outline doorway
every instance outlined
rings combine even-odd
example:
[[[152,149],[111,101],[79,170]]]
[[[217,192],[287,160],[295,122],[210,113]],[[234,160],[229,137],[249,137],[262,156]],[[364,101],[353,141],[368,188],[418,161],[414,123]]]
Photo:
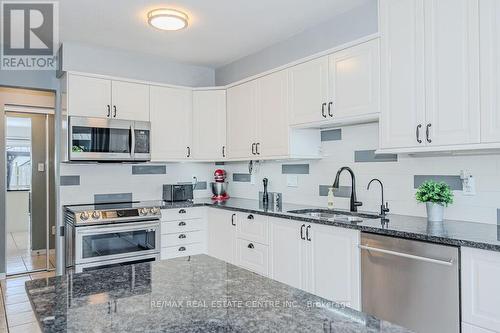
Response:
[[[12,275],[38,271],[53,270],[55,266],[54,234],[55,208],[54,170],[53,166],[54,158],[54,117],[53,110],[44,110],[18,107],[15,112],[9,111],[6,105],[5,112],[5,142],[6,154],[5,158],[6,190],[6,275]]]

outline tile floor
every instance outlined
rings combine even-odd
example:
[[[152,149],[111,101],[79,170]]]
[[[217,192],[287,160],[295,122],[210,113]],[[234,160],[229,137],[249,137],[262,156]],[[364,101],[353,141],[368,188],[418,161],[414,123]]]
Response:
[[[1,281],[1,292],[2,296],[0,300],[0,332],[19,333],[36,333],[41,332],[25,290],[25,282],[29,280],[51,277],[56,274],[53,272],[41,272],[12,277],[11,277]]]
[[[46,268],[46,254],[41,254],[37,255],[31,253],[30,249],[28,232],[9,232],[7,235],[7,274],[18,274]],[[49,253],[49,262],[50,268],[55,268],[55,254],[52,249]]]

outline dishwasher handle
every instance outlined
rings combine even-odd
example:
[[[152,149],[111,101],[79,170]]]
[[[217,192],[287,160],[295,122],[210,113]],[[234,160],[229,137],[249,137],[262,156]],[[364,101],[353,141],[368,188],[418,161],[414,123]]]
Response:
[[[358,247],[363,250],[371,251],[376,252],[392,255],[407,258],[422,261],[447,266],[452,266],[454,265],[454,261],[453,259],[447,260],[441,260],[420,256],[418,256],[410,254],[399,252],[388,250],[372,247],[365,245],[359,245]]]

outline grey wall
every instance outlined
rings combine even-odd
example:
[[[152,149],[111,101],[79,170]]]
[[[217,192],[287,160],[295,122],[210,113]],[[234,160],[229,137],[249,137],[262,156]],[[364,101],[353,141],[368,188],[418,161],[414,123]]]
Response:
[[[144,54],[125,51],[84,44],[69,42],[63,43],[63,70],[67,71],[71,70],[99,74],[164,83],[196,87],[205,86],[212,86],[214,83],[214,70],[211,68],[177,63],[167,61],[163,58]]]
[[[242,79],[280,66],[288,63],[334,47],[359,38],[378,32],[378,0],[372,0],[363,5],[352,10],[336,16],[329,20],[302,32],[284,41],[273,45],[258,52],[235,61],[227,65],[220,67],[215,70],[215,81],[216,85],[225,85]]]
[[[0,86],[8,86],[13,87],[28,88],[48,90],[56,90],[58,86],[58,81],[56,78],[54,71],[20,71],[4,70],[0,70]]]

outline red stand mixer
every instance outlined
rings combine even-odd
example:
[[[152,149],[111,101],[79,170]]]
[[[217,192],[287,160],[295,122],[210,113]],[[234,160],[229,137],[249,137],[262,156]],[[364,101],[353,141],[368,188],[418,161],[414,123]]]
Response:
[[[214,180],[216,181],[209,183],[211,184],[211,188],[213,193],[212,200],[221,201],[227,200],[230,197],[227,193],[227,189],[226,174],[225,170],[221,169],[217,169],[214,173]]]

